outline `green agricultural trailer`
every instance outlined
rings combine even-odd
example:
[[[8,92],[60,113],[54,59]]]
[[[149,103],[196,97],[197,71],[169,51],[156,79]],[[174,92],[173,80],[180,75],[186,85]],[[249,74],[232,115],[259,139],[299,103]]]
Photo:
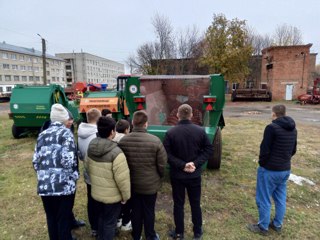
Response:
[[[148,124],[148,132],[159,137],[162,141],[166,132],[178,122],[177,115],[178,108],[181,104],[188,103],[193,109],[193,115],[192,122],[203,127],[213,144],[214,150],[214,154],[208,162],[207,167],[211,169],[219,169],[221,164],[222,142],[221,131],[225,124],[223,116],[223,110],[225,102],[225,83],[222,75],[215,74],[213,75],[168,75],[148,76],[132,77],[128,78],[129,87],[135,89],[130,83],[131,79],[140,79],[140,95],[144,96],[147,112],[149,117]]]
[[[79,120],[78,107],[73,102],[69,102],[65,95],[63,88],[59,85],[52,84],[47,86],[44,85],[38,86],[17,85],[13,88],[10,103],[10,111],[9,116],[13,121],[12,130],[12,134],[15,138],[19,138],[27,133],[31,130],[39,130],[44,123],[45,122],[50,119],[50,114],[51,106],[56,103],[60,103],[70,111],[73,115],[75,120]]]

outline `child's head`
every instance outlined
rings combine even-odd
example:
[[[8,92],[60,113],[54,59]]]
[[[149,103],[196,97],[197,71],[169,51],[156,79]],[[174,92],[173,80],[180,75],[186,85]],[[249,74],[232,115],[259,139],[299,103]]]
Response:
[[[95,108],[93,108],[89,110],[86,114],[87,118],[87,122],[92,124],[96,124],[98,120],[101,116],[101,112],[97,109]]]
[[[127,134],[130,132],[130,125],[128,121],[123,119],[119,120],[116,124],[116,130],[118,133],[122,133]]]

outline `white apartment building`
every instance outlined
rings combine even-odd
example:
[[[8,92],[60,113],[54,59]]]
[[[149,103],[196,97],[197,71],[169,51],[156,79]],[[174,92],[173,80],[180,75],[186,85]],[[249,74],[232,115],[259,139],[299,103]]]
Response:
[[[124,74],[124,64],[123,64],[107,59],[84,52],[79,53],[60,53],[56,54],[57,57],[62,58],[66,61],[65,68],[66,66],[66,78],[68,86],[71,86],[75,82],[82,82],[84,81],[88,83],[104,83],[108,84],[108,87],[114,87],[116,84],[116,79],[118,75]]]
[[[43,84],[42,52],[38,51],[33,48],[28,48],[17,46],[12,45],[2,42],[0,45],[0,92],[11,91],[11,88],[16,84],[40,85]],[[63,59],[47,54],[46,55],[46,59],[47,83],[53,83],[58,84],[62,86],[66,86],[65,67],[65,62]]]

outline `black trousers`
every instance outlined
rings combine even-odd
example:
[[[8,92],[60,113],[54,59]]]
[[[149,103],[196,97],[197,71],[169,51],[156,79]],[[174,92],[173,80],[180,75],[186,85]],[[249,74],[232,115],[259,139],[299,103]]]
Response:
[[[152,240],[157,239],[156,233],[154,229],[155,219],[155,206],[157,195],[158,194],[146,195],[142,194],[132,193],[131,199],[132,209],[132,232],[133,240],[140,240],[143,225],[146,239],[148,240]]]
[[[122,219],[122,225],[126,225],[127,224],[131,221],[132,209],[131,199],[130,199],[124,204],[122,204],[121,208],[121,212],[119,218],[120,219]]]
[[[120,202],[111,204],[106,204],[99,202],[98,201],[100,211],[99,215],[98,224],[98,240],[112,240],[114,237],[116,228],[117,220],[121,210],[121,204]]]
[[[72,221],[70,217],[72,213],[72,207],[73,209],[75,195],[73,193],[72,195],[58,196],[43,196],[41,197],[46,215],[49,236],[50,240],[72,240],[71,229],[72,225]]]
[[[99,210],[99,202],[92,198],[91,191],[91,186],[90,184],[86,184],[87,186],[87,212],[90,225],[92,230],[98,230],[98,226]]]
[[[184,213],[185,193],[185,189],[187,192],[191,209],[192,216],[193,230],[195,236],[199,236],[202,235],[202,214],[200,205],[201,193],[201,177],[190,179],[176,179],[171,177],[172,193],[174,204],[174,219],[176,227],[175,231],[179,234],[184,234]]]

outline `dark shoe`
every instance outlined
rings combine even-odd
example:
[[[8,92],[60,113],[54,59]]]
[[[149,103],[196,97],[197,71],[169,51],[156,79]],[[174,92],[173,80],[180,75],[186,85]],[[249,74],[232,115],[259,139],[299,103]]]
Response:
[[[76,236],[72,235],[72,240],[78,240]]]
[[[93,237],[97,237],[98,235],[98,234],[97,230],[92,230],[91,233],[92,238]]]
[[[193,240],[202,240],[202,234],[200,235],[194,235]]]
[[[276,227],[273,222],[273,221],[269,224],[269,228],[270,228],[276,232],[279,233],[281,233],[282,229],[281,225],[280,227]]]
[[[176,233],[175,230],[171,230],[170,232],[169,230],[169,237],[170,237],[175,240],[184,240],[184,238],[183,234]]]
[[[76,220],[73,222],[72,229],[74,229],[85,226],[87,224],[82,220]]]
[[[257,233],[261,235],[266,236],[268,235],[268,230],[266,230],[262,228],[261,228],[259,224],[248,224],[247,227],[248,230],[254,233]]]

